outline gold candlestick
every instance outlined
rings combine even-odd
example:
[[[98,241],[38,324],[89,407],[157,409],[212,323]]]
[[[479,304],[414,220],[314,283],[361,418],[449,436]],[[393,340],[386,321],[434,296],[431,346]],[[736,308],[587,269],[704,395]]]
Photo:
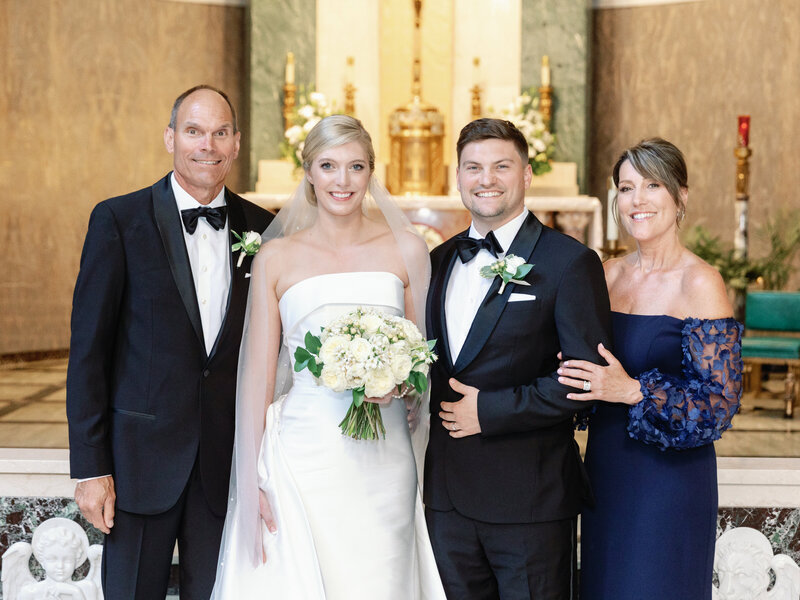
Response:
[[[474,79],[475,85],[470,89],[471,95],[471,115],[473,119],[477,119],[481,117],[482,113],[482,104],[480,80],[480,57],[473,57],[473,63]]]
[[[627,247],[619,245],[618,240],[607,240],[606,245],[601,249],[606,260],[623,254],[627,251]]]
[[[549,56],[545,54],[542,58],[541,75],[541,85],[539,88],[539,108],[548,131],[551,131],[552,109],[552,93],[553,89],[551,85],[550,76]]]
[[[482,113],[481,87],[477,84],[471,88],[471,115],[473,119],[477,119],[481,117]]]
[[[293,114],[295,106],[296,86],[294,83],[286,83],[283,87],[284,95],[283,111],[284,127],[284,131],[290,128],[293,120]]]
[[[346,60],[346,81],[344,87],[344,94],[345,98],[344,105],[344,111],[346,115],[355,116],[355,93],[357,88],[354,86],[353,81],[352,73],[354,69],[354,57],[348,56]]]
[[[749,189],[749,157],[753,154],[749,147],[743,146],[734,149],[734,155],[737,161],[736,168],[736,211],[737,229],[734,242],[734,248],[736,256],[742,258],[746,258],[748,251],[748,211]]]

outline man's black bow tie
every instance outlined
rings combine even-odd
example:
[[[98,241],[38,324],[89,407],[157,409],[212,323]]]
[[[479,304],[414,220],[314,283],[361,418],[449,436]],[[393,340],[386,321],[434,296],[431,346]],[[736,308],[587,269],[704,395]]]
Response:
[[[181,217],[186,230],[190,235],[194,233],[197,227],[199,217],[205,217],[207,221],[215,230],[219,230],[225,225],[226,217],[226,206],[214,208],[203,206],[201,207],[181,210]]]
[[[460,258],[463,263],[469,262],[481,249],[485,249],[496,257],[503,252],[503,248],[497,240],[493,232],[491,231],[482,239],[471,238],[466,235],[457,236],[455,239],[457,250]]]

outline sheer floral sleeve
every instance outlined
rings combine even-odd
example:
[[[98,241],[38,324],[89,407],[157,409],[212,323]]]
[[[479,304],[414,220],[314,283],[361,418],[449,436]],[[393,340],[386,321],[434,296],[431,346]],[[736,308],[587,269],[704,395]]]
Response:
[[[732,318],[710,320],[690,318],[685,320],[682,331],[683,368],[681,377],[665,374],[656,369],[644,372],[637,377],[644,399],[629,409],[628,431],[631,438],[666,449],[688,449],[708,444],[720,438],[723,431],[730,427],[732,418],[739,408],[742,386],[741,338],[743,326]]]

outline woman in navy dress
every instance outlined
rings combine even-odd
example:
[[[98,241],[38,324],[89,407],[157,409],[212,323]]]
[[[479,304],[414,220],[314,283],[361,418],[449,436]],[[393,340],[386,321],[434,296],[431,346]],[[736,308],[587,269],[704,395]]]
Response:
[[[669,142],[656,138],[645,140],[624,152],[614,167],[613,178],[619,190],[617,205],[620,221],[636,242],[636,252],[604,263],[611,302],[615,355],[599,346],[608,367],[576,360],[565,361],[559,371],[561,382],[581,390],[568,398],[600,401],[590,418],[586,462],[595,498],[594,506],[583,511],[581,538],[581,600],[710,600],[717,511],[716,458],[713,443],[730,425],[741,397],[740,324],[732,318],[733,311],[719,272],[681,245],[677,227],[684,218],[688,194],[686,164],[680,151]]]

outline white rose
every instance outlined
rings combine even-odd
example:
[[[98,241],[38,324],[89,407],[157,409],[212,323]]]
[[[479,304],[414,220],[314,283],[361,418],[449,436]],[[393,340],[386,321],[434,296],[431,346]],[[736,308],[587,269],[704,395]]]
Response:
[[[311,92],[309,95],[310,102],[323,105],[327,103],[324,95],[320,92]]]
[[[301,127],[297,125],[295,125],[286,130],[285,135],[290,145],[295,145],[300,141],[303,131]]]
[[[325,387],[330,389],[335,392],[343,392],[346,388],[346,380],[343,373],[338,369],[334,368],[330,368],[326,364],[322,370],[320,377],[320,381]]]
[[[349,354],[356,362],[361,363],[365,362],[372,355],[373,351],[372,345],[364,338],[357,337],[350,342],[348,349]]]
[[[360,321],[360,326],[364,329],[366,334],[370,336],[377,332],[383,323],[381,317],[375,314],[368,313],[361,316]]]
[[[419,330],[414,323],[408,320],[404,320],[403,325],[403,331],[406,338],[410,344],[416,345],[423,340],[422,336]]]
[[[417,365],[413,370],[421,373],[426,376],[428,375],[430,369],[429,364],[425,363],[420,363],[422,364]]]
[[[363,364],[352,364],[346,369],[347,388],[350,389],[360,387],[364,384],[364,379],[367,372]]]
[[[369,372],[365,378],[365,396],[372,398],[381,398],[391,391],[395,386],[393,373],[390,368],[382,367]]]
[[[412,362],[410,357],[406,354],[395,354],[391,360],[391,369],[394,376],[394,384],[402,384],[408,377],[412,367]]]
[[[323,343],[320,350],[319,357],[324,364],[333,364],[337,359],[337,355],[347,348],[350,339],[346,336],[340,335],[331,335]]]
[[[255,243],[258,243],[259,246],[261,242],[261,235],[254,231],[248,231],[245,236],[245,244],[248,245]]]
[[[511,256],[505,260],[505,272],[512,274],[516,273],[517,269],[525,263],[525,261],[523,258],[516,256]]]
[[[544,152],[546,151],[546,145],[541,139],[535,138],[532,141],[533,148],[535,149],[537,153]]]
[[[314,107],[309,105],[305,105],[298,109],[298,115],[307,120],[311,119],[314,115]]]
[[[309,120],[303,125],[303,129],[306,133],[310,132],[317,123],[321,120],[320,117],[314,117]]]
[[[389,349],[390,353],[392,356],[404,354],[410,355],[411,349],[407,341],[399,341],[398,342],[392,343]]]

